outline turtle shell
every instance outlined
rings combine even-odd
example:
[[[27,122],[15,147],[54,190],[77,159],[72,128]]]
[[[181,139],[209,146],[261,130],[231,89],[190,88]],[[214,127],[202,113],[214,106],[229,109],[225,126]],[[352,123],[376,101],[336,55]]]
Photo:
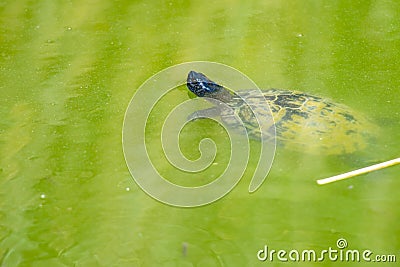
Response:
[[[276,89],[262,90],[262,96],[254,90],[250,90],[240,91],[227,103],[241,119],[244,123],[250,137],[254,139],[260,139],[260,128],[251,109],[238,94],[247,99],[251,99],[252,103],[259,103],[252,109],[257,108],[257,113],[269,117],[271,113],[275,123],[277,144],[295,150],[312,153],[339,154],[352,153],[364,149],[370,141],[376,131],[375,126],[366,118],[362,114],[358,113],[344,105],[338,104],[324,98],[307,94],[302,92]],[[236,127],[231,111],[225,110],[221,110],[220,115],[222,119],[229,125]],[[273,133],[272,126],[269,132],[269,135]]]

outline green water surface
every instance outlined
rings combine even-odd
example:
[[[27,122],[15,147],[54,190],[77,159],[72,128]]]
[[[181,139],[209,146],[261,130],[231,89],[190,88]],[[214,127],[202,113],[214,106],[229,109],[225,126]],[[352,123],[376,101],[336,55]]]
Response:
[[[396,1],[221,1],[215,3],[198,1],[0,1],[0,266],[278,266],[286,264],[277,260],[260,262],[256,253],[266,245],[274,250],[337,249],[336,240],[346,238],[349,249],[370,250],[375,254],[394,254],[400,262],[399,166],[325,186],[318,186],[314,180],[400,156],[400,4]],[[263,88],[271,87],[298,90],[332,99],[366,115],[379,127],[382,133],[372,146],[358,155],[319,156],[279,149],[268,179],[256,193],[248,194],[247,189],[256,161],[251,158],[249,168],[238,186],[223,199],[207,206],[188,209],[172,207],[152,199],[136,185],[127,168],[122,150],[121,132],[125,111],[134,93],[146,79],[165,68],[179,63],[196,60],[220,62],[242,71]],[[199,122],[181,133],[194,138],[181,143],[183,152],[194,159],[199,153],[191,142],[201,139],[209,133],[218,140],[218,127],[211,123]],[[165,176],[172,175],[176,182],[186,184],[186,175],[179,176],[162,157],[157,163]],[[148,125],[151,137],[157,137],[158,115],[164,115],[160,108],[152,117],[153,124]],[[174,101],[181,102],[189,98],[185,88],[177,88],[172,94]],[[216,159],[221,166],[227,162],[227,145],[223,143]],[[366,263],[348,263],[324,259],[325,266],[362,265]],[[298,266],[320,266],[322,262],[300,262]],[[162,150],[152,143],[153,151]],[[395,266],[393,262],[378,266]],[[209,182],[209,176],[200,182]]]

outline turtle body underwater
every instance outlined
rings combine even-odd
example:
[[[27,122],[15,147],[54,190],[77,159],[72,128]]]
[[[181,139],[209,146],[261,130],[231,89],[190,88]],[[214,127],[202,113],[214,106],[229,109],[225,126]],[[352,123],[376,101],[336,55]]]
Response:
[[[356,112],[344,105],[338,104],[324,98],[297,91],[274,89],[262,90],[261,94],[254,89],[232,92],[210,79],[200,72],[190,71],[187,78],[187,88],[198,97],[205,97],[218,100],[228,105],[231,109],[222,108],[217,106],[196,112],[207,117],[218,116],[232,128],[238,127],[236,120],[232,120],[232,110],[243,122],[250,138],[260,140],[260,128],[252,110],[242,98],[251,99],[253,103],[258,103],[255,108],[258,114],[265,114],[266,118],[272,116],[275,124],[277,144],[292,150],[315,154],[333,155],[352,153],[363,149],[368,145],[377,127],[361,114]],[[270,134],[274,133],[271,129]]]

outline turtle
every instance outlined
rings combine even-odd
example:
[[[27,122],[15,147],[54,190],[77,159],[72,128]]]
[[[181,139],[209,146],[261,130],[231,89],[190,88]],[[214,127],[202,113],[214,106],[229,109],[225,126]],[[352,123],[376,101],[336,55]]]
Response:
[[[270,126],[266,136],[276,133],[277,144],[294,150],[316,154],[349,154],[364,149],[373,137],[377,127],[363,115],[342,104],[337,103],[325,98],[294,90],[271,89],[261,90],[261,95],[258,89],[239,90],[235,93],[210,79],[202,73],[194,71],[189,71],[186,84],[189,90],[198,97],[205,97],[223,102],[231,109],[214,104],[213,108],[196,111],[197,115],[210,116],[219,116],[228,126],[233,128],[238,127],[237,120],[232,120],[232,110],[241,120],[246,128],[249,138],[260,140],[261,131],[256,119],[252,110],[257,109],[257,113],[267,117],[272,115],[275,128]],[[244,99],[250,99],[257,104],[251,108]]]

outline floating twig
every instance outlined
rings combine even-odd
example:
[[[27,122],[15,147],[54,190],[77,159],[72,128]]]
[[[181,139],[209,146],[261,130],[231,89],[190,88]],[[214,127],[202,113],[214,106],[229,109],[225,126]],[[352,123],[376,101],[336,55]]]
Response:
[[[396,159],[391,160],[377,164],[367,167],[352,171],[342,174],[334,176],[327,178],[316,180],[319,185],[330,183],[341,180],[350,178],[355,176],[385,168],[398,164],[400,164],[400,158],[396,158]]]

